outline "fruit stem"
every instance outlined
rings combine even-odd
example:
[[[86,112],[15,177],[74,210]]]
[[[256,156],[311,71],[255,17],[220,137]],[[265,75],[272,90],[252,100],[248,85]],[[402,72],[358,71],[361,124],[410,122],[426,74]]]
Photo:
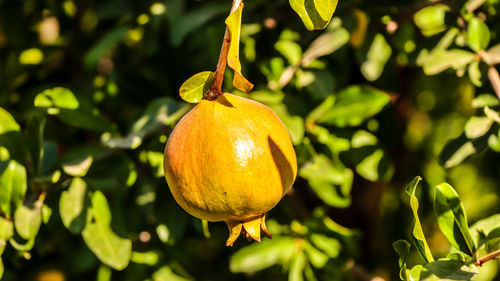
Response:
[[[220,55],[218,60],[217,67],[215,73],[215,77],[212,83],[210,90],[207,94],[207,98],[210,100],[213,100],[222,95],[222,85],[225,71],[227,63],[227,58],[228,56],[231,39],[229,28],[226,26],[225,32],[221,49]],[[238,8],[242,0],[233,0],[232,6],[230,14]]]

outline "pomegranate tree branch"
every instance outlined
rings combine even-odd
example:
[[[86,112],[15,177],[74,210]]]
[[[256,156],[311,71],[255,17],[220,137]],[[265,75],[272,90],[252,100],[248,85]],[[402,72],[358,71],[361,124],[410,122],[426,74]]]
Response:
[[[227,58],[228,56],[231,39],[229,28],[226,26],[225,32],[222,45],[220,54],[215,73],[215,77],[212,83],[211,88],[207,96],[210,99],[214,99],[222,94],[222,85],[225,71],[227,63]],[[230,14],[238,8],[242,0],[233,0],[232,8],[231,9]]]
[[[488,261],[496,258],[500,256],[500,250],[496,250],[496,251],[490,253],[484,256],[477,259],[475,263],[475,265],[481,266],[484,263]]]

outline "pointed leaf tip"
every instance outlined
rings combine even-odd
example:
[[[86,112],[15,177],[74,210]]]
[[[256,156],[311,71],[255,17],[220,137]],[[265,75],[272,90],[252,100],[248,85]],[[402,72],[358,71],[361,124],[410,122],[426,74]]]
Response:
[[[242,12],[244,5],[242,1],[238,7],[238,8],[231,12],[231,14],[227,17],[225,22],[229,30],[230,34],[230,44],[227,62],[229,67],[234,70],[235,74],[233,80],[233,85],[239,90],[246,92],[250,92],[254,85],[250,82],[242,75],[241,70],[241,65],[239,57],[239,48],[240,38],[241,24]]]

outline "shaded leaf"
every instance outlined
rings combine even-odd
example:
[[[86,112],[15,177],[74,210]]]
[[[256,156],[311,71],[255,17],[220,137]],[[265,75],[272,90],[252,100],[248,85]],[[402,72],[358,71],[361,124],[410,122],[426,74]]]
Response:
[[[240,32],[241,28],[241,22],[242,12],[244,5],[242,0],[239,6],[227,17],[225,22],[229,30],[231,39],[229,49],[228,57],[227,62],[229,67],[234,70],[233,84],[237,89],[247,93],[250,92],[254,85],[244,77],[241,72],[241,65],[239,57]]]
[[[38,174],[40,169],[42,159],[43,151],[43,133],[45,125],[45,118],[35,113],[31,118],[28,124],[27,131],[27,140],[28,144],[31,154],[31,160],[32,170],[34,174]]]
[[[351,170],[343,167],[335,167],[329,159],[324,155],[315,155],[312,160],[305,163],[299,171],[299,175],[304,178],[307,179],[311,188],[322,201],[331,206],[335,207],[344,208],[349,206],[351,202],[350,192],[351,190],[353,178],[353,174]]]
[[[399,261],[398,261],[400,269],[400,271],[399,276],[401,280],[408,280],[407,271],[407,267],[406,263],[409,255],[410,253],[410,243],[409,243],[405,240],[398,240],[392,244],[394,250],[395,250],[399,257]]]
[[[205,71],[196,74],[191,77],[184,82],[181,86],[179,90],[179,94],[184,101],[191,103],[198,103],[202,100],[205,95],[205,93],[209,90],[211,85],[214,78],[214,73],[210,71]]]
[[[288,264],[297,250],[297,246],[298,240],[288,237],[283,236],[275,238],[272,240],[265,240],[258,244],[252,244],[241,249],[234,254],[230,259],[230,268],[231,272],[238,272],[253,273],[272,266],[276,264],[281,264],[283,265]]]
[[[449,168],[458,165],[466,159],[484,149],[487,145],[488,133],[482,136],[471,140],[464,133],[459,137],[448,142],[444,147],[440,154],[440,162],[447,168]]]
[[[480,233],[487,237],[492,231],[498,228],[500,228],[500,214],[495,214],[495,215],[485,218],[477,222],[473,225],[470,228],[470,233],[474,240],[476,245],[480,245]]]
[[[419,203],[415,193],[418,183],[423,179],[419,176],[416,176],[408,185],[406,189],[407,194],[410,196],[410,205],[414,216],[413,221],[413,225],[412,229],[411,238],[415,246],[424,260],[428,263],[434,261],[432,254],[428,245],[420,223],[420,220],[418,214]]]
[[[125,37],[126,33],[128,32],[129,28],[128,26],[117,26],[109,31],[100,38],[95,45],[90,48],[86,53],[84,57],[84,61],[86,66],[90,68],[96,65],[101,57],[105,52],[119,44]]]
[[[87,222],[82,234],[84,241],[92,252],[105,264],[117,270],[121,270],[128,266],[131,255],[131,241],[120,237],[113,232],[110,226],[111,220],[111,214],[106,197],[99,191],[95,191],[91,200],[91,208],[88,209],[89,214]]]
[[[323,29],[327,26],[331,19],[335,11],[337,6],[338,0],[289,0],[290,5],[295,12],[299,15],[307,29],[310,30],[318,30]]]
[[[473,265],[466,265],[466,263],[462,261],[441,259],[428,264],[424,265],[421,271],[419,280],[425,281],[444,280],[470,280],[479,272],[477,268]]]
[[[166,97],[157,99],[150,103],[142,115],[132,126],[128,135],[121,137],[113,137],[103,140],[103,142],[106,146],[114,148],[127,148],[134,149],[138,147],[143,143],[143,139],[148,135],[159,129],[161,125],[173,125],[191,108],[187,105],[182,106],[174,100],[168,97]]]
[[[475,250],[475,245],[469,230],[467,219],[464,207],[456,191],[447,183],[443,183],[438,185],[434,188],[435,192],[434,206],[434,210],[437,218],[438,224],[442,232],[451,244],[457,249],[473,257]]]
[[[489,44],[490,40],[490,32],[488,27],[483,21],[476,17],[475,17],[470,20],[468,24],[467,37],[467,41],[470,48],[476,52],[478,52],[487,48]]]
[[[59,212],[63,223],[65,227],[69,230],[74,233],[79,233],[84,229],[86,221],[86,210],[85,205],[87,193],[87,186],[84,180],[80,178],[73,178],[71,182],[70,186],[68,190],[62,192],[59,203]]]

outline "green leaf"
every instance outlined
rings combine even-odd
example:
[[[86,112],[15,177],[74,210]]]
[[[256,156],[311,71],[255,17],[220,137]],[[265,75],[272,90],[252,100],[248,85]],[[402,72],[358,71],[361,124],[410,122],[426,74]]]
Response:
[[[415,265],[410,271],[408,275],[408,280],[413,281],[418,281],[420,280],[420,276],[423,269],[423,266],[419,264],[420,265]]]
[[[290,264],[289,272],[288,277],[288,281],[303,281],[303,274],[304,268],[306,264],[306,258],[304,252],[300,252],[295,256],[294,257]]]
[[[448,183],[443,183],[438,185],[434,188],[435,192],[434,207],[435,214],[437,218],[438,224],[442,232],[451,244],[457,249],[471,256],[473,256],[475,252],[475,244],[469,231],[465,209],[456,191]]]
[[[304,137],[305,132],[304,121],[300,116],[290,115],[285,105],[282,104],[269,107],[276,113],[287,129],[290,135],[293,145],[297,145],[301,143]]]
[[[293,41],[289,40],[279,40],[279,41],[275,43],[275,49],[279,52],[287,59],[290,64],[295,66],[300,64],[300,63],[302,56],[302,49],[299,44]]]
[[[27,138],[28,144],[31,154],[31,163],[33,172],[35,175],[39,174],[43,153],[43,133],[45,125],[45,118],[35,113],[31,118],[28,124],[27,133]]]
[[[241,70],[241,65],[239,57],[240,33],[241,28],[241,24],[242,12],[244,5],[242,0],[238,7],[230,13],[230,15],[226,18],[225,23],[230,33],[230,43],[229,50],[227,58],[227,64],[230,68],[234,70],[233,82],[233,86],[239,90],[247,93],[250,92],[254,85],[250,82],[242,75]]]
[[[419,280],[424,281],[433,281],[442,280],[446,281],[457,280],[470,280],[479,272],[477,268],[473,265],[466,265],[466,263],[462,261],[453,260],[441,259],[428,264],[424,265],[421,271]]]
[[[194,280],[194,279],[181,276],[175,273],[170,267],[167,266],[163,266],[153,274],[153,281],[190,281]]]
[[[6,240],[10,239],[13,235],[14,234],[13,229],[13,225],[12,221],[6,219],[2,217],[0,217],[0,240]],[[0,250],[0,254],[1,256],[1,252]]]
[[[482,86],[481,76],[481,72],[479,68],[479,61],[476,61],[476,60],[469,64],[468,71],[469,77],[471,81],[475,86],[480,87]]]
[[[477,222],[473,225],[471,226],[470,230],[471,236],[472,236],[474,240],[476,245],[479,245],[481,241],[480,237],[480,233],[482,233],[485,237],[489,236],[492,231],[498,228],[500,228],[500,214],[495,214],[495,215],[485,218]]]
[[[149,104],[142,115],[132,126],[128,135],[121,137],[113,137],[103,140],[103,143],[107,146],[113,148],[126,148],[135,149],[141,145],[145,137],[153,133],[164,125],[169,126],[174,124],[190,109],[190,105],[181,105],[174,100],[168,97],[164,97],[155,100]]]
[[[16,210],[14,216],[14,220],[15,228],[17,232],[23,239],[28,240],[35,238],[39,230],[40,226],[42,222],[42,217],[41,210],[44,202],[37,200],[32,206],[20,205]]]
[[[355,169],[357,173],[366,179],[372,181],[377,181],[379,180],[386,181],[390,180],[394,172],[394,167],[391,161],[384,151],[380,148],[372,149],[370,147],[366,147],[369,149],[360,149],[360,150],[369,152],[368,155],[362,155],[366,157],[364,157],[356,164]]]
[[[440,154],[440,162],[447,168],[455,166],[459,164],[471,156],[483,150],[487,145],[487,141],[490,134],[486,134],[478,138],[472,139],[468,139],[465,133],[458,137],[448,142],[444,147]]]
[[[498,45],[495,45],[489,49],[484,53],[482,55],[483,60],[489,65],[495,65],[499,63],[500,63],[500,44],[496,44]]]
[[[128,26],[118,26],[113,28],[105,34],[98,40],[94,41],[94,42],[98,41],[85,53],[84,59],[85,65],[89,68],[91,68],[98,64],[100,58],[110,49],[111,49],[117,45],[124,39],[127,32],[128,32],[129,28]]]
[[[87,217],[86,216],[86,208],[87,186],[84,180],[80,178],[73,178],[71,182],[70,186],[68,190],[62,192],[59,203],[59,212],[63,223],[65,227],[69,230],[74,233],[79,233],[84,229]]]
[[[408,185],[406,189],[407,194],[410,196],[410,205],[414,216],[411,237],[412,240],[420,254],[427,263],[434,261],[434,259],[431,252],[422,229],[418,214],[419,203],[415,193],[418,183],[423,179],[419,176],[416,176]]]
[[[325,235],[314,233],[309,238],[309,239],[314,246],[326,254],[329,258],[334,258],[338,257],[339,254],[341,249],[341,245],[339,241],[335,238],[329,237]]]
[[[328,261],[329,257],[321,251],[317,249],[312,245],[310,243],[306,242],[304,248],[306,255],[307,253],[307,258],[310,263],[316,268],[323,268]],[[294,262],[293,260],[292,263]]]
[[[89,214],[87,222],[82,234],[84,241],[92,252],[105,264],[117,270],[122,270],[128,266],[130,260],[132,244],[129,239],[122,238],[115,234],[110,227],[111,219],[111,214],[106,197],[99,191],[95,191],[91,200],[91,208],[88,209]]]
[[[405,240],[398,240],[392,244],[394,250],[395,250],[399,257],[399,261],[398,261],[400,269],[400,271],[399,276],[401,280],[408,280],[407,269],[407,265],[406,265],[408,257],[410,253],[410,243],[409,243]]]
[[[490,120],[500,124],[500,112],[493,110],[487,106],[484,107],[484,112],[488,119],[490,119]]]
[[[230,268],[231,272],[236,272],[253,273],[272,266],[276,264],[280,264],[284,265],[289,263],[295,253],[296,253],[298,240],[288,237],[283,236],[275,238],[272,240],[265,240],[258,244],[252,244],[241,249],[234,254],[230,259]]]
[[[390,101],[389,95],[379,90],[370,87],[352,86],[338,93],[336,101],[329,109],[323,109],[324,115],[316,117],[319,124],[320,123],[331,124],[339,127],[354,126],[360,126],[364,121],[380,112]]]
[[[421,9],[415,13],[413,19],[415,23],[421,30],[424,36],[431,36],[446,30],[445,21],[446,12],[449,10],[449,6],[442,4],[435,4],[437,5],[428,6]]]
[[[24,198],[25,194],[27,190],[27,179],[26,170],[24,166],[13,160],[10,160],[6,168],[0,175],[0,210],[9,217],[11,214],[11,205],[13,205],[14,209],[21,204]]]
[[[310,66],[311,62],[322,56],[328,55],[334,52],[349,42],[349,33],[346,29],[342,28],[337,28],[332,31],[324,33],[318,37],[309,45],[307,49],[302,56],[301,65],[305,67]]]
[[[8,154],[6,158],[15,159],[21,162],[24,162],[25,156],[25,143],[23,135],[20,131],[20,127],[13,117],[9,112],[4,109],[0,107],[0,146],[2,146],[7,150]]]
[[[289,0],[290,5],[295,12],[299,15],[304,24],[308,30],[318,30],[323,29],[327,26],[331,19],[336,9],[339,0]]]
[[[494,121],[487,117],[479,117],[473,116],[466,122],[464,130],[465,130],[465,134],[469,139],[473,139],[481,137],[485,135],[490,129]]]
[[[45,90],[38,94],[36,96],[34,100],[34,106],[44,108],[54,108],[74,110],[79,108],[79,102],[73,93],[73,92],[68,89],[60,87],[56,87],[54,88]]]
[[[484,50],[488,47],[490,40],[491,35],[488,27],[483,21],[476,17],[475,17],[470,20],[468,24],[467,37],[467,41],[470,48],[476,52]]]
[[[334,207],[345,208],[349,206],[351,202],[350,192],[351,190],[353,178],[353,174],[351,170],[343,167],[337,167],[324,155],[315,155],[312,160],[305,163],[299,171],[299,175],[303,178],[307,179],[311,188],[321,200],[330,206]]]
[[[475,108],[482,108],[486,106],[492,107],[495,106],[500,105],[500,101],[496,96],[489,94],[480,94],[482,95],[478,95],[472,102],[472,106]]]
[[[461,49],[443,50],[439,49],[432,52],[426,56],[422,64],[425,75],[434,75],[439,73],[449,68],[452,68],[456,70],[461,69],[465,69],[466,66],[474,60],[475,54]]]
[[[192,103],[199,103],[203,98],[205,94],[210,88],[211,85],[214,78],[214,73],[210,71],[205,71],[196,74],[191,77],[184,82],[181,86],[179,90],[179,94],[181,98],[187,102]]]
[[[377,34],[374,39],[369,49],[367,54],[366,59],[361,66],[361,72],[365,78],[369,81],[374,81],[378,79],[381,75],[383,71],[385,65],[391,56],[392,50],[390,46],[387,42],[382,34]]]
[[[149,251],[147,252],[132,252],[131,259],[131,261],[135,263],[144,264],[149,266],[153,266],[157,264],[159,259],[159,256],[157,252],[153,251]]]
[[[98,131],[111,131],[113,126],[110,121],[100,113],[98,109],[90,102],[80,97],[78,99],[69,89],[58,87],[52,89],[48,89],[38,94],[35,98],[34,104],[36,107],[45,108],[48,114],[55,115],[63,122],[74,127]]]

